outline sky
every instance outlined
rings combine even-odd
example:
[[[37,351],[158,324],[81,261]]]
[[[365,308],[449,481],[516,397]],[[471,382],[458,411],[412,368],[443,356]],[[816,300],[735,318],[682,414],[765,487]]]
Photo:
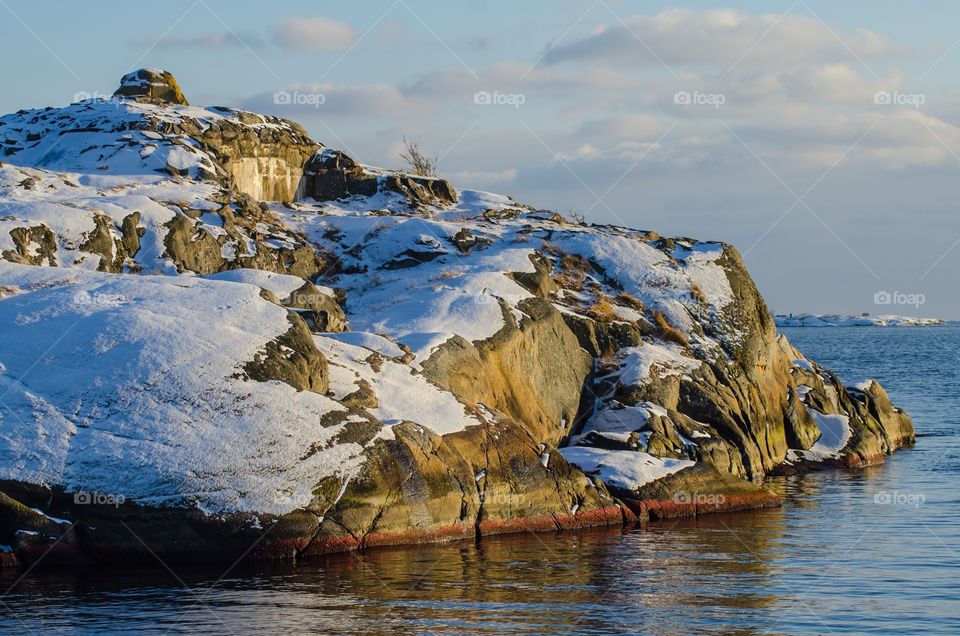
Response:
[[[111,1],[57,4],[56,12],[36,1],[0,0],[0,55],[4,61],[0,112],[69,104],[79,95],[112,94],[124,72],[147,65],[172,71],[192,104],[243,107],[297,120],[319,141],[371,165],[399,168],[402,137],[414,139],[439,160],[439,172],[457,186],[500,192],[540,208],[584,214],[589,222],[624,225],[670,235],[731,242],[739,250],[772,311],[783,313],[891,313],[960,319],[957,274],[960,258],[960,3],[928,0],[922,4],[883,0],[678,2],[594,0],[431,2],[420,0],[370,0],[360,3],[274,0],[268,4],[196,0],[145,4]]]

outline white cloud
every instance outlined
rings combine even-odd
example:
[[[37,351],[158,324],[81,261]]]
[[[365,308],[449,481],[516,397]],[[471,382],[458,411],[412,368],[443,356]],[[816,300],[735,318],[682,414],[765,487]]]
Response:
[[[405,97],[396,86],[388,84],[369,84],[347,85],[328,83],[293,83],[275,92],[261,93],[242,100],[243,107],[260,112],[266,112],[288,118],[302,117],[315,115],[326,116],[334,115],[362,118],[377,117],[403,117],[418,112],[422,114],[426,110],[417,110],[418,106]],[[420,108],[426,109],[430,104],[419,104]]]
[[[631,139],[642,138],[655,138],[664,132],[668,125],[652,116],[644,114],[629,114],[589,120],[583,123],[576,132],[577,136],[584,139],[607,138]]]
[[[347,49],[357,39],[358,33],[352,26],[346,23],[322,16],[313,16],[284,19],[273,24],[271,28],[272,38],[275,44],[286,49],[296,51],[334,51]]]
[[[195,48],[216,49],[239,47],[261,48],[270,42],[284,49],[295,51],[337,51],[345,49],[355,42],[358,36],[357,31],[349,24],[321,16],[288,18],[278,21],[269,26],[265,36],[254,33],[210,32],[193,35],[168,34],[157,40],[146,38],[131,40],[131,45],[165,49]]]
[[[801,189],[843,156],[843,166],[889,172],[951,167],[956,159],[928,129],[960,153],[960,129],[929,112],[874,104],[874,93],[902,88],[904,76],[877,59],[898,49],[887,37],[862,29],[843,34],[846,44],[877,69],[880,79],[860,63],[824,24],[804,15],[750,15],[734,11],[668,10],[654,16],[628,18],[631,28],[671,64],[678,64],[679,77],[634,66],[647,63],[634,36],[616,22],[583,39],[551,51],[553,65],[531,68],[523,62],[499,62],[477,70],[479,78],[462,69],[435,68],[419,75],[399,76],[394,84],[295,84],[285,90],[322,94],[324,103],[274,104],[272,93],[246,99],[245,106],[320,125],[314,131],[327,143],[333,121],[342,139],[374,153],[360,160],[396,164],[393,145],[401,134],[426,134],[439,149],[456,141],[468,124],[480,123],[444,161],[454,180],[489,187],[516,183],[521,188],[531,176],[539,187],[554,179],[558,188],[570,186],[570,173],[558,158],[599,191],[636,161],[636,174],[736,177],[745,162],[758,165],[752,149],[779,174],[795,176]],[[519,109],[477,108],[472,99],[477,90],[525,94],[525,104]],[[675,104],[676,91],[721,92],[726,99],[720,108]],[[588,68],[556,64],[567,59],[589,59],[605,64]],[[754,49],[724,78],[719,74],[759,39]],[[875,123],[869,134],[850,151],[849,147]]]
[[[547,51],[543,61],[548,64],[577,61],[623,65],[658,67],[663,63],[672,67],[709,67],[724,70],[735,64],[745,68],[768,67],[773,64],[792,66],[817,62],[856,59],[846,47],[862,58],[871,58],[888,54],[896,50],[890,39],[862,28],[846,36],[842,44],[830,29],[818,20],[802,15],[752,15],[732,10],[697,11],[685,9],[669,9],[653,16],[632,16],[610,26],[602,26],[590,35],[568,43],[562,43]]]

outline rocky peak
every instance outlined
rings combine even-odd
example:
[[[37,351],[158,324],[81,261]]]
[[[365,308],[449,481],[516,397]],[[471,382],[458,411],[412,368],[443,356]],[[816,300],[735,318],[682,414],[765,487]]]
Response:
[[[126,97],[146,101],[156,101],[176,104],[185,106],[189,104],[182,92],[173,74],[168,71],[142,68],[122,76],[120,86],[113,95],[117,97]]]

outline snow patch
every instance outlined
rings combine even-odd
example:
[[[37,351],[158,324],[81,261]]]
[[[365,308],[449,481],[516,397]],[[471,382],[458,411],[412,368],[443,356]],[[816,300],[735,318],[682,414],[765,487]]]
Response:
[[[649,342],[637,347],[627,347],[620,350],[617,355],[621,358],[620,382],[627,385],[640,384],[649,379],[655,366],[658,377],[679,376],[685,375],[700,367],[702,363],[697,359],[684,355],[684,349],[679,345],[672,343],[660,344]]]
[[[240,371],[268,342],[288,330],[287,310],[260,298],[257,288],[197,278],[113,275],[0,262],[0,278],[28,291],[0,300],[0,357],[9,374],[0,377],[6,408],[0,412],[0,479],[61,485],[69,491],[110,492],[145,505],[192,506],[209,513],[249,511],[282,514],[310,503],[313,486],[326,475],[353,473],[363,463],[360,445],[333,443],[346,425],[318,426],[325,415],[345,409],[329,398],[281,383],[246,380]],[[128,298],[128,303],[91,303],[81,299]]]
[[[567,447],[559,450],[566,460],[587,474],[597,476],[607,485],[628,490],[635,490],[647,484],[694,465],[695,461],[667,458],[659,458],[644,452],[636,451],[615,451],[585,447]]]
[[[410,421],[421,425],[440,435],[464,430],[468,426],[482,424],[479,420],[468,414],[465,406],[450,393],[432,384],[422,375],[410,367],[391,359],[381,357],[377,351],[342,341],[343,334],[314,336],[315,343],[331,364],[331,386],[334,387],[334,376],[336,372],[336,392],[345,394],[357,389],[356,381],[363,380],[367,382],[377,397],[377,407],[369,409],[370,414],[389,425]]]
[[[205,276],[208,280],[213,280],[249,284],[266,290],[274,294],[279,301],[287,298],[294,292],[306,284],[305,280],[297,276],[280,274],[263,270],[243,268],[225,271]]]
[[[814,419],[821,434],[816,443],[809,450],[797,450],[791,449],[788,453],[787,460],[794,460],[798,458],[813,461],[824,461],[828,459],[839,459],[842,450],[846,447],[852,435],[848,416],[836,414],[824,414],[807,406],[808,411]]]

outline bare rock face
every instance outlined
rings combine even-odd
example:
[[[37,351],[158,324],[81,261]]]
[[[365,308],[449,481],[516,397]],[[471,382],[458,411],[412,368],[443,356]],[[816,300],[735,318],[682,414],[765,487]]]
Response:
[[[179,214],[165,224],[165,253],[176,265],[179,270],[207,274],[233,269],[245,268],[258,269],[297,276],[309,280],[323,273],[336,272],[337,262],[332,255],[323,253],[277,227],[277,222],[249,197],[242,194],[218,210],[217,214],[224,229],[220,232],[213,232],[201,221],[188,214]],[[268,228],[276,228],[277,232],[263,232]],[[246,252],[237,254],[239,249],[231,246],[238,246]]]
[[[314,345],[311,334],[305,322],[295,312],[287,315],[291,325],[288,331],[266,345],[265,349],[244,366],[244,371],[253,379],[263,382],[275,380],[288,384],[299,391],[306,390],[325,395],[328,389],[328,363]]]
[[[622,492],[617,493],[639,517],[655,520],[699,516],[704,514],[728,512],[752,509],[780,507],[782,499],[759,485],[739,479],[727,472],[715,468],[708,464],[698,464],[692,467],[672,474],[642,487],[636,492]]]
[[[736,250],[726,245],[717,263],[722,266],[735,298],[715,320],[701,322],[704,334],[713,338],[722,346],[725,356],[704,356],[700,366],[687,375],[656,375],[643,385],[614,387],[615,399],[626,407],[651,402],[668,411],[664,416],[652,415],[641,430],[649,434],[647,451],[659,457],[688,457],[736,477],[758,481],[792,461],[791,451],[811,449],[822,435],[811,412],[849,417],[853,440],[839,453],[845,465],[882,462],[882,457],[913,441],[913,426],[906,415],[889,404],[889,399],[876,382],[861,390],[845,388],[835,376],[807,361],[776,330],[773,320]],[[676,433],[698,442],[678,455],[675,450],[684,448]]]
[[[319,499],[314,513],[323,516],[323,527],[302,554],[309,555],[376,546],[468,538],[508,532],[569,529],[622,523],[625,510],[600,486],[569,465],[560,454],[536,442],[525,426],[506,417],[495,417],[485,425],[441,437],[410,422],[394,426],[396,439],[377,445],[363,473],[347,487],[338,501],[330,506],[331,495]],[[333,484],[329,492],[336,493],[339,484]]]
[[[425,375],[472,405],[483,404],[508,414],[517,421],[522,422],[539,443],[557,445],[572,429],[579,410],[584,383],[592,371],[592,359],[581,348],[559,312],[548,302],[538,299],[530,299],[521,305],[526,316],[518,322],[505,308],[504,313],[505,327],[493,337],[483,342],[471,343],[461,338],[455,338],[442,345],[423,365]]]
[[[124,97],[136,99],[154,100],[160,102],[182,105],[189,105],[175,78],[170,72],[156,69],[141,69],[124,75],[121,79],[120,86],[114,94],[115,97]]]
[[[200,140],[229,174],[234,188],[259,201],[294,201],[302,195],[305,166],[321,145],[309,138],[308,134],[300,125],[290,121],[240,110],[221,109],[228,117],[216,121],[207,126],[197,126],[195,130],[184,130]]]
[[[786,390],[791,385],[789,360],[780,351],[774,324],[764,302],[735,250],[726,246],[722,263],[737,301],[728,307],[714,333],[733,361],[732,365],[712,360],[689,380],[682,379],[676,406],[668,405],[698,421],[710,422],[721,434],[723,438],[732,442],[742,453],[745,477],[759,479],[784,460],[787,449],[812,444],[818,433],[813,421],[800,404],[795,391]],[[726,338],[725,333],[738,333],[742,338]]]

